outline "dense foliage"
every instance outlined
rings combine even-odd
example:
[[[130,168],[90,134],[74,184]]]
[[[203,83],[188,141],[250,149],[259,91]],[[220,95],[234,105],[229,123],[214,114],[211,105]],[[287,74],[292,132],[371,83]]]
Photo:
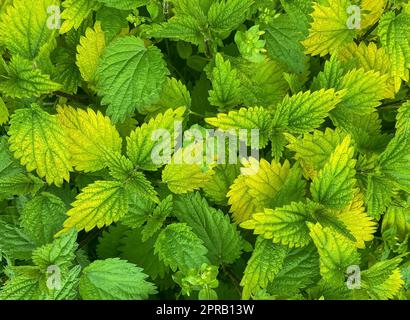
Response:
[[[403,0],[63,0],[0,0],[0,299],[408,299],[410,282],[409,238],[410,230],[410,4]],[[199,138],[210,138],[210,129],[226,130],[235,135],[246,130],[240,141],[256,156],[225,162],[228,153],[217,152],[211,160],[203,154],[216,146],[201,144]],[[159,130],[169,132],[168,139],[156,140]],[[199,155],[195,161],[179,161],[187,155]],[[224,151],[232,150],[232,144],[222,143]],[[168,162],[158,162],[153,153]],[[253,138],[259,142],[255,151]]]

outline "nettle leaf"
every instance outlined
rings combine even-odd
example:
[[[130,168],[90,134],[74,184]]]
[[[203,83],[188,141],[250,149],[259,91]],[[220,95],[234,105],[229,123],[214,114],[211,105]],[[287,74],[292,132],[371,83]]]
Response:
[[[50,13],[48,10],[50,7],[59,5],[59,1],[51,0],[15,0],[12,5],[7,6],[5,12],[1,15],[0,28],[0,43],[4,46],[14,55],[18,55],[25,59],[32,60],[36,58],[44,47],[57,32],[50,27]]]
[[[361,276],[362,288],[367,291],[368,295],[373,299],[378,300],[386,300],[394,298],[399,292],[399,290],[404,286],[404,281],[401,275],[400,269],[398,267],[402,260],[401,256],[390,260],[381,261],[375,264],[368,269],[364,271]]]
[[[102,3],[108,7],[124,10],[134,9],[147,4],[151,1],[147,0],[96,0],[101,3]]]
[[[16,259],[28,259],[31,257],[31,253],[35,248],[35,244],[19,227],[5,222],[0,219],[0,231],[2,235],[0,239],[0,250],[8,254]]]
[[[272,281],[282,268],[284,261],[289,251],[287,247],[274,244],[271,241],[258,237],[255,247],[251,257],[248,261],[241,283],[244,288],[242,294],[242,299],[248,299],[262,289],[266,289],[270,281]]]
[[[210,28],[218,32],[230,32],[245,20],[247,11],[253,3],[253,0],[219,0],[212,3],[212,4],[209,8],[208,15],[208,19]]]
[[[17,55],[12,58],[10,64],[4,66],[7,74],[0,79],[0,91],[6,96],[13,98],[25,98],[38,97],[44,94],[49,94],[60,89],[61,85],[51,80],[49,75],[42,73],[41,70],[34,67],[33,63]]]
[[[155,243],[155,252],[163,263],[168,266],[174,271],[178,269],[182,271],[198,268],[204,263],[209,263],[208,259],[206,256],[208,251],[204,245],[203,241],[193,232],[191,227],[183,223],[174,223],[170,225],[160,233]]]
[[[76,197],[76,201],[72,203],[72,208],[67,213],[68,217],[64,224],[64,229],[58,233],[59,235],[64,233],[72,228],[76,228],[78,231],[83,230],[88,231],[96,227],[101,228],[119,220],[128,212],[128,195],[123,183],[118,181],[97,181],[84,188],[80,194]]]
[[[61,227],[66,217],[65,214],[67,210],[65,203],[61,199],[54,195],[46,192],[43,192],[26,203],[21,213],[21,225],[28,236],[39,245],[43,245],[52,241],[54,235]]]
[[[396,234],[401,241],[407,237],[410,232],[410,222],[409,218],[410,208],[408,207],[400,207],[392,205],[388,207],[387,211],[383,217],[382,228],[382,234],[390,229],[394,230],[395,236]]]
[[[168,71],[162,58],[162,54],[159,49],[152,45],[147,47],[142,39],[134,37],[123,37],[115,40],[108,45],[104,51],[97,68],[96,76],[97,82],[97,91],[102,98],[102,104],[108,105],[107,112],[115,123],[124,121],[126,117],[130,115],[136,110],[140,110],[158,100],[164,83],[169,72]]]
[[[313,221],[312,215],[315,208],[314,204],[308,205],[301,203],[294,203],[274,210],[270,209],[265,209],[264,213],[256,213],[252,215],[252,219],[241,224],[241,227],[254,230],[254,234],[261,235],[266,239],[271,239],[275,243],[279,243],[291,247],[297,247],[306,246],[311,240],[309,234],[309,230],[306,222]]]
[[[107,157],[112,154],[119,153],[122,148],[122,140],[116,128],[111,122],[110,118],[98,111],[97,113],[91,109],[84,110],[80,109],[75,109],[68,106],[60,106],[57,108],[58,116],[58,121],[66,133],[67,141],[66,145],[71,155],[71,163],[77,171],[94,172],[102,169],[107,166]]]
[[[72,171],[72,166],[70,160],[70,155],[66,147],[67,143],[67,137],[61,130],[56,116],[48,114],[34,103],[31,107],[17,110],[11,117],[9,135],[10,149],[16,158],[30,171],[36,170],[37,174],[41,177],[45,177],[48,184],[55,184],[60,187],[64,180],[69,181],[70,177],[68,172]]]
[[[291,97],[288,96],[276,107],[273,118],[273,127],[277,129],[283,129],[292,133],[306,133],[318,128],[329,114],[330,111],[335,108],[338,103],[342,101],[343,93],[337,93],[332,89],[328,90],[320,90],[322,91],[299,93]]]
[[[40,280],[40,274],[35,275],[20,275],[15,277],[7,282],[0,292],[0,300],[38,300],[45,297],[41,291],[38,284]]]
[[[193,193],[177,198],[174,212],[179,221],[185,223],[192,228],[192,231],[203,241],[205,246],[208,250],[207,256],[212,264],[227,264],[232,263],[240,256],[242,247],[241,238],[236,226],[230,222],[230,218],[221,211],[210,207],[205,199],[201,197],[199,193]]]
[[[409,34],[410,26],[410,18],[409,14],[404,12],[398,15],[393,12],[387,12],[380,18],[378,30],[381,43],[390,58],[391,74],[394,76],[396,92],[400,89],[402,80],[409,81],[410,56],[410,38]]]
[[[8,122],[9,118],[9,112],[7,107],[2,98],[0,98],[0,125],[2,125]]]
[[[174,78],[170,78],[168,77],[164,85],[159,101],[153,105],[145,108],[143,111],[157,112],[165,113],[169,109],[176,109],[180,107],[184,107],[188,110],[191,106],[191,97],[190,93],[185,85],[181,81]]]
[[[378,218],[386,211],[386,209],[391,203],[394,192],[392,183],[382,175],[378,174],[370,174],[368,177],[366,195],[366,201],[368,208],[369,214]]]
[[[32,193],[36,193],[43,185],[43,181],[30,174],[27,174],[23,167],[20,165],[16,159],[14,159],[9,149],[9,145],[6,139],[0,139],[0,200],[14,195],[23,195]]]
[[[305,47],[308,54],[324,56],[330,53],[334,53],[353,40],[356,32],[353,25],[350,29],[348,23],[349,20],[348,7],[352,5],[350,0],[326,0],[314,3],[314,10],[312,14],[313,21],[310,26],[308,38],[302,42]]]
[[[286,14],[281,15],[268,24],[266,28],[266,36],[265,34],[267,52],[271,57],[279,60],[289,67],[290,70],[294,72],[301,73],[306,69],[307,58],[305,55],[303,46],[300,42],[305,39],[308,33],[308,18],[298,6],[292,3],[288,3],[285,8]]]
[[[386,98],[394,98],[395,93],[394,80],[391,75],[390,59],[384,48],[378,47],[376,43],[372,42],[368,44],[361,42],[359,45],[352,43],[338,53],[337,58],[346,65],[350,66],[354,69],[362,69],[366,72],[371,71],[375,71],[380,72],[381,75],[387,76],[387,81],[384,85],[383,89]]]
[[[397,184],[400,188],[409,192],[410,190],[410,173],[409,169],[410,161],[409,163],[410,155],[409,148],[410,142],[409,131],[402,133],[398,133],[391,141],[388,145],[385,151],[380,155],[379,159],[379,163],[380,169],[386,176]]]
[[[347,271],[350,266],[358,265],[360,261],[360,257],[353,243],[328,228],[324,228],[319,224],[314,225],[309,225],[311,237],[318,250],[320,258],[320,272],[324,280],[335,286],[343,285]]]
[[[212,85],[213,89],[209,93],[209,102],[213,105],[223,108],[231,107],[236,105],[240,103],[241,93],[240,89],[241,84],[238,78],[237,71],[236,69],[232,68],[231,64],[229,60],[225,61],[219,52],[215,58],[215,66],[212,72]]]
[[[142,232],[142,240],[144,242],[155,235],[162,227],[164,223],[168,216],[172,214],[173,208],[173,199],[171,195],[170,195],[159,203],[155,209],[150,217],[148,217],[147,222],[144,226]]]
[[[319,269],[319,257],[315,245],[311,244],[306,247],[289,249],[288,253],[283,262],[282,268],[275,277],[272,282],[270,282],[267,289],[271,294],[283,297],[289,297],[291,298],[296,294],[300,293],[301,291],[315,283],[320,276]]]
[[[227,114],[220,113],[214,118],[206,118],[206,122],[220,129],[225,130],[235,129],[236,130],[248,130],[247,139],[247,143],[250,144],[252,140],[252,130],[258,130],[259,140],[259,148],[264,148],[268,142],[271,129],[271,116],[269,112],[262,108],[254,107],[256,108],[242,108],[237,111],[231,111]]]
[[[80,38],[80,43],[77,47],[76,63],[81,73],[83,79],[88,82],[95,82],[95,76],[99,59],[103,52],[106,46],[105,34],[101,27],[101,22],[96,22],[94,29],[90,28],[87,28],[85,36]]]
[[[129,194],[133,193],[139,197],[145,198],[150,200],[156,203],[159,201],[158,198],[157,193],[151,183],[142,172],[137,171],[132,162],[127,158],[118,154],[115,154],[111,157],[107,157],[107,163],[110,171],[110,175],[115,178],[122,182],[126,188]]]
[[[80,277],[81,267],[77,266],[71,269],[68,273],[64,273],[62,279],[61,288],[52,290],[51,291],[46,299],[55,300],[75,300],[78,295],[78,289]]]
[[[133,264],[121,259],[115,258],[116,259],[96,260],[84,269],[80,280],[79,289],[81,297],[85,300],[136,300],[147,299],[148,296],[156,293],[156,287],[151,283],[146,280],[147,276],[142,269]]]
[[[316,130],[311,134],[306,134],[301,137],[297,138],[286,133],[286,137],[289,143],[287,146],[288,149],[295,152],[295,159],[299,161],[305,173],[308,177],[314,178],[317,174],[324,166],[338,145],[340,145],[345,135],[341,130],[334,130],[326,128],[325,132]]]
[[[229,198],[228,204],[232,206],[230,210],[233,214],[233,218],[235,222],[240,223],[249,220],[252,214],[261,211],[265,208],[273,208],[282,206],[302,199],[305,192],[305,183],[301,178],[301,170],[296,166],[291,169],[289,161],[285,161],[283,165],[275,161],[269,163],[263,159],[259,163],[254,159],[245,163],[244,171],[233,183],[227,195]]]
[[[175,137],[174,133],[174,129],[177,129],[179,125],[182,125],[183,116],[186,108],[182,107],[175,110],[167,110],[164,114],[160,114],[146,123],[134,130],[127,139],[127,154],[135,166],[144,170],[155,171],[164,165],[169,158],[163,159],[161,151],[167,152],[168,148],[172,148],[174,144],[173,143]],[[163,156],[167,157],[167,153]]]
[[[78,246],[76,242],[77,238],[77,232],[74,230],[72,230],[49,244],[47,244],[34,250],[32,258],[33,262],[43,270],[47,270],[47,266],[57,266],[63,269],[66,268],[71,267],[74,259],[75,259],[75,252]]]
[[[356,160],[353,159],[354,153],[354,149],[351,145],[351,138],[348,136],[343,139],[341,144],[334,151],[327,162],[317,176],[313,181],[310,189],[314,200],[330,208],[338,209],[342,209],[348,205],[353,198],[354,194],[354,188],[356,183],[355,174],[355,168]]]
[[[226,205],[228,200],[226,196],[229,190],[229,188],[240,173],[240,168],[239,164],[222,164],[217,166],[212,170],[215,172],[208,181],[202,188],[206,196],[217,204],[222,205]]]
[[[65,0],[62,4],[64,9],[61,15],[61,17],[64,21],[61,26],[60,31],[61,34],[67,33],[69,31],[74,28],[76,30],[78,29],[84,20],[90,15],[92,11],[97,10],[101,6],[98,1],[94,0]]]
[[[153,280],[160,279],[164,278],[167,268],[161,260],[160,262],[158,255],[154,254],[154,246],[157,239],[158,234],[144,242],[142,239],[141,229],[132,229],[126,233],[124,238],[122,240],[122,246],[119,248],[121,252],[120,257],[129,261],[143,268],[145,273],[149,275]]]
[[[410,101],[408,101],[401,106],[398,111],[396,127],[398,134],[403,134],[408,131],[410,130]]]
[[[120,248],[122,244],[122,241],[125,235],[129,228],[122,224],[118,224],[114,225],[111,225],[107,230],[103,231],[102,235],[98,238],[98,244],[96,250],[98,258],[101,259],[115,258],[121,253]]]
[[[162,181],[167,184],[169,190],[176,194],[183,194],[197,190],[209,182],[214,173],[210,168],[203,164],[202,158],[203,160],[204,149],[203,145],[198,143],[199,144],[193,144],[184,148],[179,149],[172,158],[169,164],[167,164],[162,172]]]

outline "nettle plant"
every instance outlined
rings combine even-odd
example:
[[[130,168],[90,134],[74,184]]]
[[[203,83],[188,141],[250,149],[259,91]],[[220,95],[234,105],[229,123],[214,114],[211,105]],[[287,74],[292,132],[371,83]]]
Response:
[[[410,117],[409,86],[410,52],[410,5],[408,1],[366,0],[64,0],[0,0],[0,295],[0,299],[361,299],[407,299],[410,276],[408,237],[410,230]],[[223,140],[218,151],[208,158],[205,151],[214,151],[215,144],[201,144],[197,136],[208,141],[210,129],[229,132],[229,139],[246,130],[239,142],[252,157],[228,157],[233,145]],[[180,161],[187,154],[196,161]]]

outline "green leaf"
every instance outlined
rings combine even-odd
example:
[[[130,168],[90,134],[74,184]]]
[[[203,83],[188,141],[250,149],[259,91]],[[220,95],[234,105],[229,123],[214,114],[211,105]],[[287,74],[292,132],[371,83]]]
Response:
[[[62,11],[61,17],[64,21],[61,26],[60,31],[61,34],[67,33],[69,31],[73,28],[77,30],[85,19],[90,15],[92,11],[97,10],[100,6],[99,2],[95,0],[66,0],[61,4],[64,8],[63,13]]]
[[[334,130],[327,128],[324,132],[315,130],[310,134],[305,134],[301,137],[297,138],[289,134],[284,134],[289,143],[286,148],[296,153],[295,154],[294,158],[299,161],[304,171],[305,175],[312,178],[316,176],[318,172],[322,169],[338,145],[341,144],[345,135],[341,130]]]
[[[49,27],[51,13],[47,11],[49,7],[59,5],[59,1],[51,0],[15,0],[12,5],[8,6],[6,11],[1,15],[0,30],[0,43],[10,51],[14,56],[18,55],[29,60],[33,60],[37,57],[47,44],[53,38],[56,33],[53,29]]]
[[[9,146],[6,139],[0,139],[0,200],[14,195],[22,195],[31,193],[34,194],[42,187],[44,183],[39,179],[32,175],[26,173],[23,167],[19,164],[17,160],[13,159],[11,152],[9,150]]]
[[[299,93],[291,97],[288,96],[276,107],[273,118],[273,128],[280,129],[293,133],[307,133],[317,128],[322,124],[329,113],[341,100],[344,94],[337,93],[332,89],[328,90],[320,90],[322,91]]]
[[[127,139],[127,154],[135,166],[144,170],[155,171],[164,165],[166,162],[161,159],[161,151],[165,151],[165,157],[168,149],[166,148],[172,148],[174,139],[174,129],[178,127],[178,123],[182,122],[185,111],[185,108],[182,107],[175,110],[167,110],[164,114],[160,114],[146,123],[134,130]],[[159,136],[156,135],[157,132]]]
[[[26,234],[38,245],[43,245],[52,241],[54,235],[61,227],[65,219],[65,214],[67,210],[65,203],[61,199],[54,195],[46,192],[43,192],[26,203],[21,213],[21,225]]]
[[[70,178],[69,173],[72,169],[70,161],[70,157],[66,147],[67,137],[61,129],[56,116],[48,114],[37,105],[33,104],[30,108],[20,109],[15,112],[11,117],[9,133],[10,150],[14,153],[14,157],[20,160],[21,164],[25,166],[29,172],[35,170],[40,177],[45,177],[48,184],[54,184],[60,187],[64,180],[68,182]]]
[[[287,255],[284,260],[282,267],[273,280],[268,286],[268,290],[271,294],[280,296],[281,297],[292,297],[293,294],[296,294],[315,283],[320,276],[319,269],[319,259],[316,247],[312,244],[306,247],[300,248],[289,249]]]
[[[312,221],[312,212],[316,209],[314,205],[306,205],[302,203],[294,203],[274,210],[270,209],[265,209],[264,213],[257,213],[253,214],[251,220],[242,223],[241,227],[254,230],[254,234],[261,235],[266,239],[271,239],[275,243],[279,243],[291,247],[302,247],[307,245],[311,240],[309,234],[309,230],[306,222]]]
[[[0,292],[0,300],[39,300],[44,297],[44,296],[40,289],[38,284],[40,280],[40,274],[35,275],[20,275],[15,277],[7,282]]]
[[[203,187],[203,190],[207,198],[211,199],[214,202],[219,205],[226,205],[228,200],[226,196],[229,191],[229,188],[233,183],[240,173],[240,166],[236,164],[222,164],[218,165],[213,169],[215,173],[210,179]]]
[[[154,285],[146,280],[147,276],[142,269],[124,260],[116,258],[115,259],[97,260],[92,263],[84,269],[80,280],[79,289],[81,297],[85,300],[136,300],[147,299],[149,295],[155,294],[156,290]]]
[[[7,107],[2,98],[0,98],[0,125],[2,125],[8,122],[9,118],[9,112]]]
[[[52,290],[48,295],[47,300],[75,300],[78,295],[78,289],[80,277],[81,267],[77,266],[71,269],[68,273],[64,273],[62,277],[61,287],[57,289]]]
[[[180,148],[173,156],[170,163],[166,165],[166,166],[162,172],[162,181],[167,184],[170,191],[176,194],[184,194],[199,189],[209,182],[215,171],[210,170],[203,162],[204,147],[200,142],[195,144],[192,144],[184,148]]]
[[[104,260],[102,259],[114,258],[120,255],[121,251],[119,250],[122,245],[122,241],[125,236],[125,234],[128,229],[129,228],[121,224],[116,225],[111,225],[108,229],[103,231],[102,235],[98,238],[98,244],[96,250],[98,258]]]
[[[240,103],[241,93],[240,88],[241,84],[238,78],[237,71],[236,69],[232,68],[231,64],[229,60],[225,61],[224,60],[221,54],[218,53],[215,58],[215,67],[213,68],[211,82],[212,80],[212,89],[209,93],[209,102],[213,105],[217,106],[221,108],[227,108],[232,107]]]
[[[153,105],[146,108],[146,111],[155,112],[165,113],[169,109],[177,109],[180,107],[184,107],[189,110],[191,106],[191,98],[190,93],[185,85],[181,81],[174,78],[170,78],[168,77],[164,85],[159,101]]]
[[[108,105],[107,114],[110,115],[115,123],[124,121],[126,117],[157,101],[159,97],[168,72],[160,50],[154,46],[145,47],[143,39],[132,37],[124,37],[117,39],[110,43],[104,51],[96,71],[97,89],[99,95],[103,97],[102,102],[103,105]]]
[[[394,78],[396,92],[400,89],[402,80],[409,81],[410,55],[410,38],[409,34],[410,28],[410,17],[408,13],[402,13],[396,16],[394,12],[386,12],[381,18],[379,22],[378,32],[382,46],[385,48],[386,52],[390,58],[391,66],[391,73]]]
[[[247,142],[249,146],[252,138],[252,130],[258,130],[259,138],[259,148],[263,148],[267,145],[271,131],[271,117],[268,111],[262,108],[254,107],[256,108],[242,108],[237,111],[231,111],[227,114],[219,113],[217,117],[204,119],[206,122],[218,128],[226,131],[231,129],[240,130],[247,130]]]
[[[16,259],[29,259],[31,256],[32,250],[35,249],[35,244],[21,229],[16,226],[12,225],[0,220],[0,232],[2,236],[0,239],[0,249]]]
[[[101,22],[96,22],[94,29],[90,28],[87,28],[85,36],[80,38],[80,43],[77,47],[76,63],[81,73],[83,79],[88,82],[95,83],[95,76],[99,59],[103,52],[106,46],[105,34],[101,27]]]
[[[242,173],[233,183],[227,195],[229,198],[228,202],[231,206],[230,210],[233,214],[233,218],[236,223],[240,223],[250,219],[252,213],[261,212],[265,208],[271,208],[280,207],[295,201],[301,201],[305,192],[305,183],[301,178],[301,170],[296,166],[291,169],[290,164],[287,160],[282,164],[278,162],[274,161],[270,163],[263,159],[259,163],[254,159],[245,163]]]
[[[388,145],[385,151],[380,155],[379,160],[379,164],[381,172],[385,174],[388,178],[395,182],[400,188],[410,193],[410,154],[409,150],[410,144],[410,131],[405,132],[396,134],[396,135],[391,141]]]
[[[229,264],[234,262],[241,254],[242,245],[240,235],[235,225],[231,223],[230,218],[221,211],[210,207],[205,199],[201,197],[199,193],[192,193],[190,194],[178,197],[175,203],[175,208],[174,212],[179,221],[187,224],[192,230],[203,242],[208,251],[207,255],[211,263],[215,265],[222,264]]]
[[[393,192],[392,184],[384,177],[381,175],[374,174],[370,174],[367,181],[366,200],[367,205],[369,214],[375,217],[379,218],[386,210],[386,209],[390,204],[392,200]]]
[[[155,244],[155,254],[157,254],[162,262],[174,271],[178,269],[182,271],[198,268],[204,263],[208,263],[209,262],[206,256],[208,250],[207,250],[202,241],[192,230],[193,229],[186,224],[182,223],[175,223],[171,224],[159,234]]]
[[[208,18],[209,24],[211,29],[221,33],[226,33],[231,31],[241,24],[245,20],[247,11],[250,8],[254,1],[252,0],[219,0],[213,2],[209,9],[208,14]]]
[[[159,203],[152,213],[152,214],[148,219],[142,230],[142,240],[144,242],[156,234],[162,227],[164,223],[168,216],[172,214],[173,208],[173,203],[172,194]]]
[[[388,260],[378,262],[372,266],[368,269],[362,272],[361,276],[361,280],[362,288],[367,291],[370,297],[375,300],[385,300],[392,299],[398,294],[399,290],[403,287],[404,283],[401,274],[400,270],[398,267],[402,260],[401,256],[390,260]]]
[[[339,209],[345,208],[352,200],[354,195],[356,182],[355,175],[355,168],[356,160],[354,160],[354,149],[351,145],[351,138],[348,136],[343,139],[341,144],[336,148],[323,168],[314,179],[311,185],[310,189],[314,200],[330,208]]]
[[[293,72],[302,73],[306,67],[307,59],[304,53],[304,48],[300,42],[307,36],[308,26],[308,17],[303,14],[302,10],[293,4],[289,4],[285,9],[288,13],[279,16],[267,25],[265,37],[266,41],[266,48],[269,56],[282,62]]]
[[[113,8],[125,10],[133,9],[147,4],[151,1],[147,0],[96,0],[99,2],[104,4],[105,6]]]
[[[63,128],[66,134],[66,145],[71,155],[71,164],[79,171],[92,172],[100,170],[107,166],[107,157],[120,152],[122,148],[122,140],[116,128],[111,122],[110,118],[98,111],[97,113],[90,109],[85,110],[77,109],[67,106],[57,106],[57,116],[59,123]]]
[[[75,228],[79,231],[83,230],[88,231],[96,227],[101,228],[119,220],[128,212],[128,196],[123,184],[118,181],[97,181],[84,188],[80,194],[76,197],[76,201],[72,203],[72,208],[67,213],[68,217],[63,226],[65,228],[57,234],[60,235],[66,232],[72,228]]]
[[[288,252],[288,248],[280,245],[274,244],[269,240],[258,237],[251,257],[247,263],[241,283],[243,287],[242,298],[244,299],[248,299],[262,289],[266,289],[269,282],[271,282],[279,272],[282,266]]]
[[[77,233],[75,230],[71,230],[70,232],[55,240],[53,242],[40,247],[33,251],[33,257],[32,255],[33,262],[43,270],[47,270],[47,267],[52,266],[57,266],[64,269],[71,267],[75,258],[75,252],[78,246],[76,242],[77,238]]]
[[[313,21],[310,26],[308,38],[302,42],[305,47],[308,54],[324,56],[329,53],[331,54],[336,52],[353,40],[356,32],[354,28],[349,28],[348,23],[349,19],[348,8],[352,3],[348,0],[325,0],[317,2],[313,5],[314,10],[312,14]]]
[[[49,94],[60,89],[61,85],[50,80],[50,76],[46,74],[42,73],[42,71],[34,66],[31,62],[17,55],[13,57],[9,65],[4,65],[7,74],[0,78],[0,91],[6,96],[13,98],[24,98],[39,97],[44,94]]]
[[[309,226],[312,239],[318,250],[320,258],[320,272],[324,280],[337,287],[343,285],[345,279],[345,275],[349,266],[358,265],[360,261],[360,257],[353,243],[343,237],[329,228],[324,228],[319,224],[314,225],[310,224]]]
[[[163,262],[159,260],[158,255],[154,254],[154,246],[157,239],[157,235],[151,238],[144,242],[142,240],[142,235],[141,233],[142,229],[134,229],[127,232],[122,240],[122,245],[120,248],[121,253],[120,257],[129,261],[137,265],[142,267],[147,274],[154,280],[158,278],[164,278],[167,269]]]

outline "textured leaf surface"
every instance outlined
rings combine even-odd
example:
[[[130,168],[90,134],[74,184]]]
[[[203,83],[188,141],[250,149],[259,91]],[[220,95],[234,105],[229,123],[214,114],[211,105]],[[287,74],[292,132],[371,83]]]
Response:
[[[76,197],[76,201],[71,205],[74,207],[67,212],[68,217],[64,224],[64,228],[61,232],[63,233],[74,227],[79,231],[84,229],[88,231],[96,227],[101,228],[112,223],[117,221],[127,213],[128,209],[128,200],[126,190],[121,182],[113,181],[96,181],[96,182],[84,188],[80,194]]]
[[[40,177],[44,177],[49,185],[53,183],[59,186],[65,181],[69,181],[69,173],[72,169],[70,161],[70,155],[66,147],[67,139],[66,135],[60,130],[58,121],[56,116],[48,114],[37,105],[34,104],[29,108],[17,110],[12,117],[10,123],[10,150],[13,151],[15,157],[19,159],[22,165],[26,166],[28,171],[35,170]]]
[[[57,109],[59,122],[63,127],[66,133],[68,149],[71,155],[71,163],[78,171],[93,172],[104,168],[107,164],[106,157],[121,151],[122,145],[122,140],[114,125],[112,125],[111,120],[100,112],[95,112],[91,109],[84,110],[80,109],[75,109],[69,106],[59,107]]]
[[[99,95],[103,97],[102,104],[108,105],[107,114],[111,116],[114,122],[121,122],[135,111],[153,103],[158,100],[168,72],[165,66],[160,50],[154,46],[145,47],[143,40],[139,38],[131,37],[124,37],[116,40],[109,44],[102,55],[101,60],[97,68],[97,90]]]
[[[204,242],[204,246],[208,249],[208,257],[211,263],[215,264],[228,264],[233,262],[240,256],[242,247],[240,235],[235,225],[231,223],[229,217],[219,210],[210,207],[205,199],[201,197],[199,193],[195,193],[179,197],[175,204],[175,214],[179,221],[185,223],[192,228],[192,231]]]
[[[204,245],[202,240],[197,236],[187,224],[179,223],[173,223],[161,232],[158,237],[155,244],[155,252],[159,257],[161,261],[162,261],[174,271],[177,269],[184,270],[188,270],[192,268],[199,268],[202,264],[208,262],[206,255],[208,251]]]
[[[149,294],[156,294],[156,289],[154,285],[146,280],[147,276],[142,269],[126,261],[118,259],[97,260],[84,269],[80,282],[79,288],[81,297],[85,300],[139,300],[148,298]]]

